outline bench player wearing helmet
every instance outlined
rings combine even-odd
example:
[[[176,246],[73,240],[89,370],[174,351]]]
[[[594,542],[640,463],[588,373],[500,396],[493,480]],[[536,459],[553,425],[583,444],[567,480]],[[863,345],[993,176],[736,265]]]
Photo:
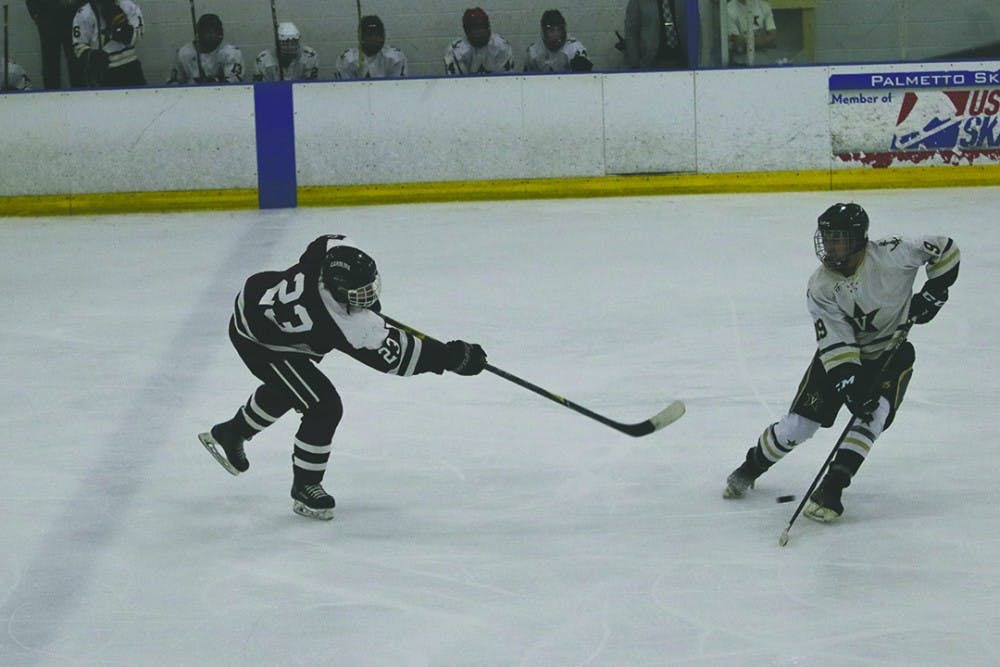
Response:
[[[319,61],[316,49],[301,43],[301,33],[293,22],[281,22],[276,27],[277,54],[274,47],[260,52],[255,59],[255,71],[253,77],[255,81],[306,80],[318,79]]]
[[[358,32],[358,44],[343,51],[336,61],[334,69],[334,78],[346,80],[357,79],[372,79],[402,77],[407,76],[407,58],[401,50],[386,43],[386,29],[380,17],[376,15],[367,15],[360,18]]]
[[[531,44],[527,50],[524,68],[524,72],[589,72],[594,68],[582,43],[572,36],[567,34],[565,18],[559,10],[551,9],[543,12],[540,23],[542,40]]]
[[[803,509],[806,516],[820,522],[831,522],[843,514],[842,492],[850,483],[881,433],[890,426],[903,399],[916,357],[911,343],[902,343],[882,377],[876,377],[900,327],[911,317],[919,325],[931,320],[947,300],[949,287],[958,279],[960,250],[950,237],[931,235],[910,239],[889,237],[876,241],[868,240],[869,217],[861,206],[850,203],[833,205],[819,216],[814,238],[815,252],[821,263],[808,282],[807,303],[815,328],[817,350],[787,414],[764,430],[755,445],[748,449],[744,463],[729,475],[723,497],[742,498],[758,477],[819,429],[832,426],[843,404],[852,412],[852,422],[825,475]],[[927,279],[919,293],[911,294],[920,267],[925,267]]]
[[[243,444],[294,408],[302,417],[293,442],[293,511],[309,518],[332,519],[335,500],[321,486],[329,458],[333,436],[344,410],[336,388],[317,365],[324,355],[335,349],[382,373],[406,376],[430,372],[441,374],[446,370],[463,375],[478,375],[486,365],[486,354],[480,346],[457,340],[446,343],[417,337],[387,324],[379,314],[380,275],[373,259],[343,235],[324,235],[311,242],[297,263],[284,271],[269,271],[250,275],[237,297],[228,337],[246,366],[262,383],[232,418],[199,435],[201,442],[224,468],[235,476],[249,468]]]
[[[447,49],[444,57],[445,69],[447,75],[468,75],[497,74],[514,71],[514,62],[512,48],[506,38],[492,30],[489,17],[481,7],[467,8],[463,14],[462,24],[465,36],[452,42]]]

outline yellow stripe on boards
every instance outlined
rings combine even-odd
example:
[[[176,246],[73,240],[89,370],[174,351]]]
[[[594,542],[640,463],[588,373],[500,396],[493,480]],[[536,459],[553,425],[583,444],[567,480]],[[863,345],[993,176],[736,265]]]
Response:
[[[99,193],[72,195],[35,195],[12,197],[0,197],[0,216],[26,216],[31,217],[59,215],[118,214],[153,212],[166,212],[208,210],[228,210],[258,208],[257,189],[232,189],[228,190],[201,190],[121,193]]]
[[[653,174],[580,178],[526,179],[331,186],[300,186],[297,191],[298,206],[353,206],[442,202],[672,195],[691,194],[825,191],[838,190],[989,186],[1000,185],[1000,165],[891,168],[731,173],[719,174]],[[0,197],[0,216],[28,216],[247,209],[258,207],[257,189],[152,192]]]

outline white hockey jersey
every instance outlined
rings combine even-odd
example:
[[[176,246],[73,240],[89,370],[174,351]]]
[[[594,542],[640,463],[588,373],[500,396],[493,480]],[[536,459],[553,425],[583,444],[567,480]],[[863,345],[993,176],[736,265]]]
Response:
[[[452,75],[485,74],[500,73],[513,71],[514,63],[511,46],[505,38],[494,32],[485,46],[477,49],[471,45],[467,39],[463,38],[454,41],[447,49],[444,58],[446,73]]]
[[[187,42],[177,50],[168,83],[173,84],[181,84],[202,82],[239,83],[243,81],[244,65],[241,49],[226,42],[221,43],[214,51],[207,53],[197,53],[193,42]],[[205,81],[200,81],[203,72]],[[198,63],[199,56],[201,64],[200,70]]]
[[[364,55],[363,64],[359,60],[359,51],[357,47],[353,47],[346,50],[339,56],[335,65],[334,74],[335,79],[362,79],[406,77],[407,59],[404,53],[396,47],[384,46],[375,56]]]
[[[274,49],[268,49],[261,52],[255,59],[255,72],[253,77],[255,81],[302,80],[314,80],[318,78],[319,65],[317,52],[313,48],[306,45],[300,45],[300,54],[279,73],[277,60],[274,55]]]
[[[32,89],[31,82],[24,69],[12,60],[6,68],[6,84],[5,86],[4,72],[5,60],[0,56],[0,90],[21,91],[29,91]]]
[[[918,269],[926,265],[927,279],[934,279],[958,268],[961,253],[953,240],[944,236],[923,236],[913,240],[891,237],[868,242],[864,256],[854,274],[847,276],[821,265],[809,279],[807,295],[808,308],[814,322],[820,359],[828,372],[844,363],[855,363],[876,358],[889,347],[898,328],[907,320],[910,302]]]
[[[77,11],[73,20],[73,45],[75,54],[78,58],[85,52],[91,49],[105,51],[108,55],[108,68],[115,68],[137,60],[135,45],[143,29],[143,16],[137,4],[131,0],[116,0],[117,4],[127,18],[134,31],[131,40],[127,45],[108,38],[109,27],[104,19],[95,13],[90,3],[84,3]]]
[[[743,36],[747,41],[747,52],[739,54],[730,53],[731,62],[735,64],[742,64],[759,65],[763,64],[753,45],[753,35],[757,30],[770,31],[777,30],[771,6],[766,0],[746,0],[745,4],[734,0],[730,0],[727,5],[728,34],[734,36]]]
[[[532,43],[527,49],[524,72],[567,72],[571,71],[570,61],[579,54],[589,59],[583,44],[572,37],[567,37],[565,42],[561,48],[554,52],[549,50],[542,41]]]

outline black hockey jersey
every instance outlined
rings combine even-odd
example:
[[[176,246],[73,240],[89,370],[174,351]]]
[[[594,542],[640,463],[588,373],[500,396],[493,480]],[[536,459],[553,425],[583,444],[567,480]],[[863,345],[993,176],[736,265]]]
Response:
[[[326,252],[337,245],[357,246],[343,235],[324,235],[311,242],[297,263],[284,271],[268,271],[250,275],[236,299],[234,321],[238,334],[257,344],[277,352],[302,353],[318,361],[331,350],[338,350],[381,372],[405,376],[427,372],[443,373],[446,347],[436,340],[424,340],[390,325],[374,310],[355,310],[337,302],[323,283],[321,265]]]

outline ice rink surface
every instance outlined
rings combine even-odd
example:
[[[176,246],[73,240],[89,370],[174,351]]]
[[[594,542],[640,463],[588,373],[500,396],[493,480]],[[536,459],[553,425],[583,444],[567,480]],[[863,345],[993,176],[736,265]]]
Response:
[[[1000,445],[997,293],[1000,288],[999,188],[664,197],[0,220],[2,398],[0,663],[4,665],[671,666],[1000,665]],[[677,397],[687,402],[688,415],[659,433],[634,440],[493,375],[386,377],[336,352],[322,362],[346,404],[325,484],[339,503],[332,523],[304,519],[291,512],[291,439],[298,421],[294,412],[248,444],[249,473],[232,478],[200,447],[195,434],[232,415],[256,385],[226,339],[232,299],[250,272],[287,267],[321,233],[349,233],[381,267],[384,312],[440,338],[483,343],[492,363],[621,422],[641,421]],[[963,251],[961,275],[938,319],[911,332],[918,357],[907,400],[845,495],[846,515],[834,526],[798,519],[785,549],[776,542],[797,504],[775,504],[776,495],[803,495],[843,427],[843,416],[771,470],[742,502],[721,499],[724,480],[762,430],[786,410],[815,347],[804,287],[817,262],[811,241],[817,214],[836,201],[854,201],[869,210],[872,236],[952,235]]]

